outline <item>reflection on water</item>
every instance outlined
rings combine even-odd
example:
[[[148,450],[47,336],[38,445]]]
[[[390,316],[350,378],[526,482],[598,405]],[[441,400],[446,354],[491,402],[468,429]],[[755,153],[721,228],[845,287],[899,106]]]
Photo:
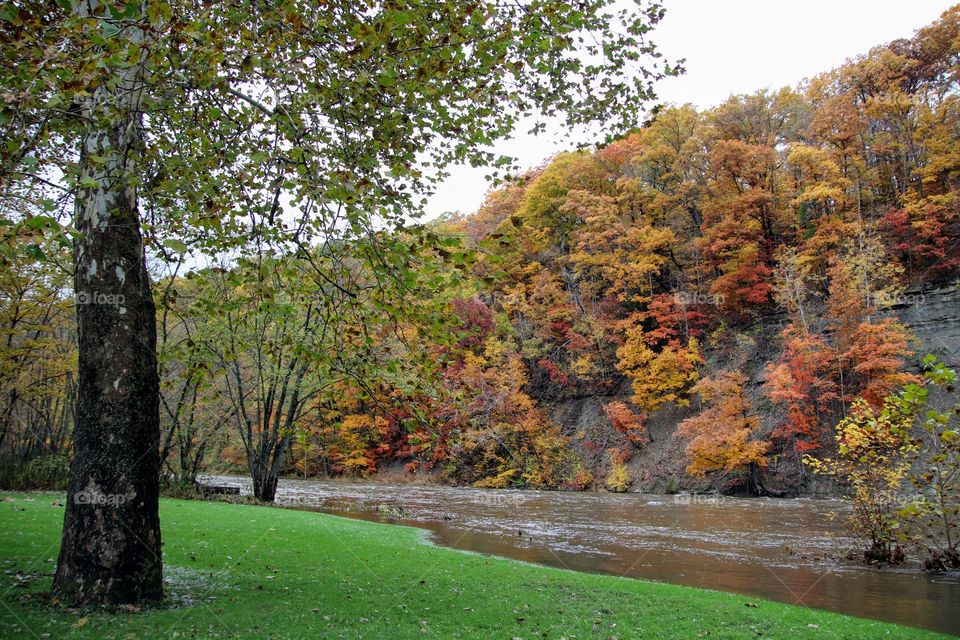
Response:
[[[743,499],[718,497],[496,490],[405,485],[353,484],[306,480],[283,480],[276,496],[280,504],[373,520],[400,522],[428,529],[437,544],[560,567],[722,590],[960,634],[960,577],[956,575],[929,575],[907,570],[872,570],[849,564],[840,565],[829,555],[838,547],[851,543],[843,534],[843,520],[832,515],[843,508],[838,502],[807,499]],[[207,480],[219,484],[241,486],[244,493],[250,493],[249,479],[217,477]]]

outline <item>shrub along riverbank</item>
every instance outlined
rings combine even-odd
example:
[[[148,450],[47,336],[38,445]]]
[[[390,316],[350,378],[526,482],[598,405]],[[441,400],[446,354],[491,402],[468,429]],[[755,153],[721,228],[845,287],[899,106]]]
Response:
[[[63,515],[62,493],[5,493],[0,500],[0,638],[356,638],[698,638],[925,638],[946,637],[924,631],[735,595],[669,585],[565,571],[437,548],[426,543],[420,530],[284,509],[211,502],[164,500],[161,506],[168,602],[158,608],[136,611],[71,611],[50,603],[45,594],[50,586]]]

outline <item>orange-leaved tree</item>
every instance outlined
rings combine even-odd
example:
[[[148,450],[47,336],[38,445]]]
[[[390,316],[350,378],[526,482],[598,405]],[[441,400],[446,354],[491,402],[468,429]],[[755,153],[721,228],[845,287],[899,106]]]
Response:
[[[784,350],[778,361],[767,366],[766,392],[772,401],[788,409],[785,419],[773,432],[773,437],[785,439],[796,454],[816,450],[821,446],[825,421],[830,415],[830,404],[838,398],[836,381],[837,367],[835,356],[822,335],[806,331],[794,324],[789,324],[783,332]]]
[[[686,439],[687,473],[699,476],[710,474],[724,475],[734,481],[743,477],[744,472],[749,472],[747,479],[750,489],[756,493],[764,492],[759,476],[759,469],[766,466],[765,454],[769,447],[769,443],[755,438],[760,425],[760,418],[753,412],[744,392],[746,377],[739,370],[725,370],[713,376],[701,379],[692,390],[699,395],[702,405],[700,413],[681,422],[677,430],[677,437]]]

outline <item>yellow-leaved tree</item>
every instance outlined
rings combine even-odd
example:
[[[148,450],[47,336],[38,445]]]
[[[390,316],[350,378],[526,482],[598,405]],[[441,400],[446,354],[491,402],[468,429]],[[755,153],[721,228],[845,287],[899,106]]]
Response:
[[[698,378],[696,366],[701,362],[697,339],[690,339],[686,346],[673,342],[663,346],[658,352],[648,346],[642,324],[635,324],[627,329],[625,342],[617,351],[617,369],[631,378],[633,393],[632,400],[635,406],[643,412],[650,412],[658,409],[668,402],[675,402],[683,407],[687,404],[686,393]]]
[[[848,416],[836,426],[837,455],[822,460],[805,455],[804,462],[817,472],[831,477],[851,491],[853,510],[850,516],[850,526],[853,533],[867,545],[863,552],[863,559],[869,563],[899,563],[904,557],[897,543],[897,525],[898,495],[906,481],[917,445],[910,435],[912,416],[900,410],[895,396],[887,396],[881,409],[875,409],[863,398],[856,399]]]

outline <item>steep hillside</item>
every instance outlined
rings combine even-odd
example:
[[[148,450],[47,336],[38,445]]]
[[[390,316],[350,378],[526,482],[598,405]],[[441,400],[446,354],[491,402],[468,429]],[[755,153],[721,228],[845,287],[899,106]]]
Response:
[[[696,478],[685,473],[684,440],[677,435],[677,424],[696,413],[695,408],[677,406],[671,403],[650,415],[646,424],[650,440],[634,456],[628,466],[635,482],[634,489],[649,492],[730,490],[727,478]],[[908,327],[916,342],[914,347],[917,353],[932,353],[951,366],[960,367],[960,282],[930,289],[907,291],[902,302],[889,311]],[[632,394],[628,379],[623,379],[609,396],[588,395],[558,401],[549,408],[551,417],[582,451],[584,456],[592,455],[590,448],[583,448],[583,440],[617,442],[617,434],[602,410],[603,405],[615,399],[628,403]],[[761,417],[760,437],[769,437],[783,418],[783,412],[763,396],[767,367],[782,355],[782,347],[777,338],[786,321],[784,314],[773,314],[765,319],[765,329],[744,346],[744,352],[732,357],[746,372],[750,382],[749,393]],[[774,494],[832,494],[837,490],[833,483],[810,473],[792,460],[772,460],[762,475],[765,487]],[[708,370],[716,371],[731,365],[731,357],[707,352]]]
[[[515,485],[660,489],[680,487],[781,494],[825,489],[810,474],[804,456],[826,457],[835,451],[834,427],[860,401],[873,408],[918,377],[920,359],[930,352],[955,365],[959,331],[956,277],[960,274],[960,95],[960,7],[908,40],[893,41],[797,87],[734,97],[704,113],[686,105],[660,108],[645,127],[596,150],[564,153],[491,193],[478,213],[438,224],[442,231],[463,236],[478,256],[467,268],[475,283],[460,290],[451,307],[460,322],[458,345],[438,352],[444,387],[462,400],[444,433],[458,444],[430,462],[452,470],[447,479],[493,486]]]

